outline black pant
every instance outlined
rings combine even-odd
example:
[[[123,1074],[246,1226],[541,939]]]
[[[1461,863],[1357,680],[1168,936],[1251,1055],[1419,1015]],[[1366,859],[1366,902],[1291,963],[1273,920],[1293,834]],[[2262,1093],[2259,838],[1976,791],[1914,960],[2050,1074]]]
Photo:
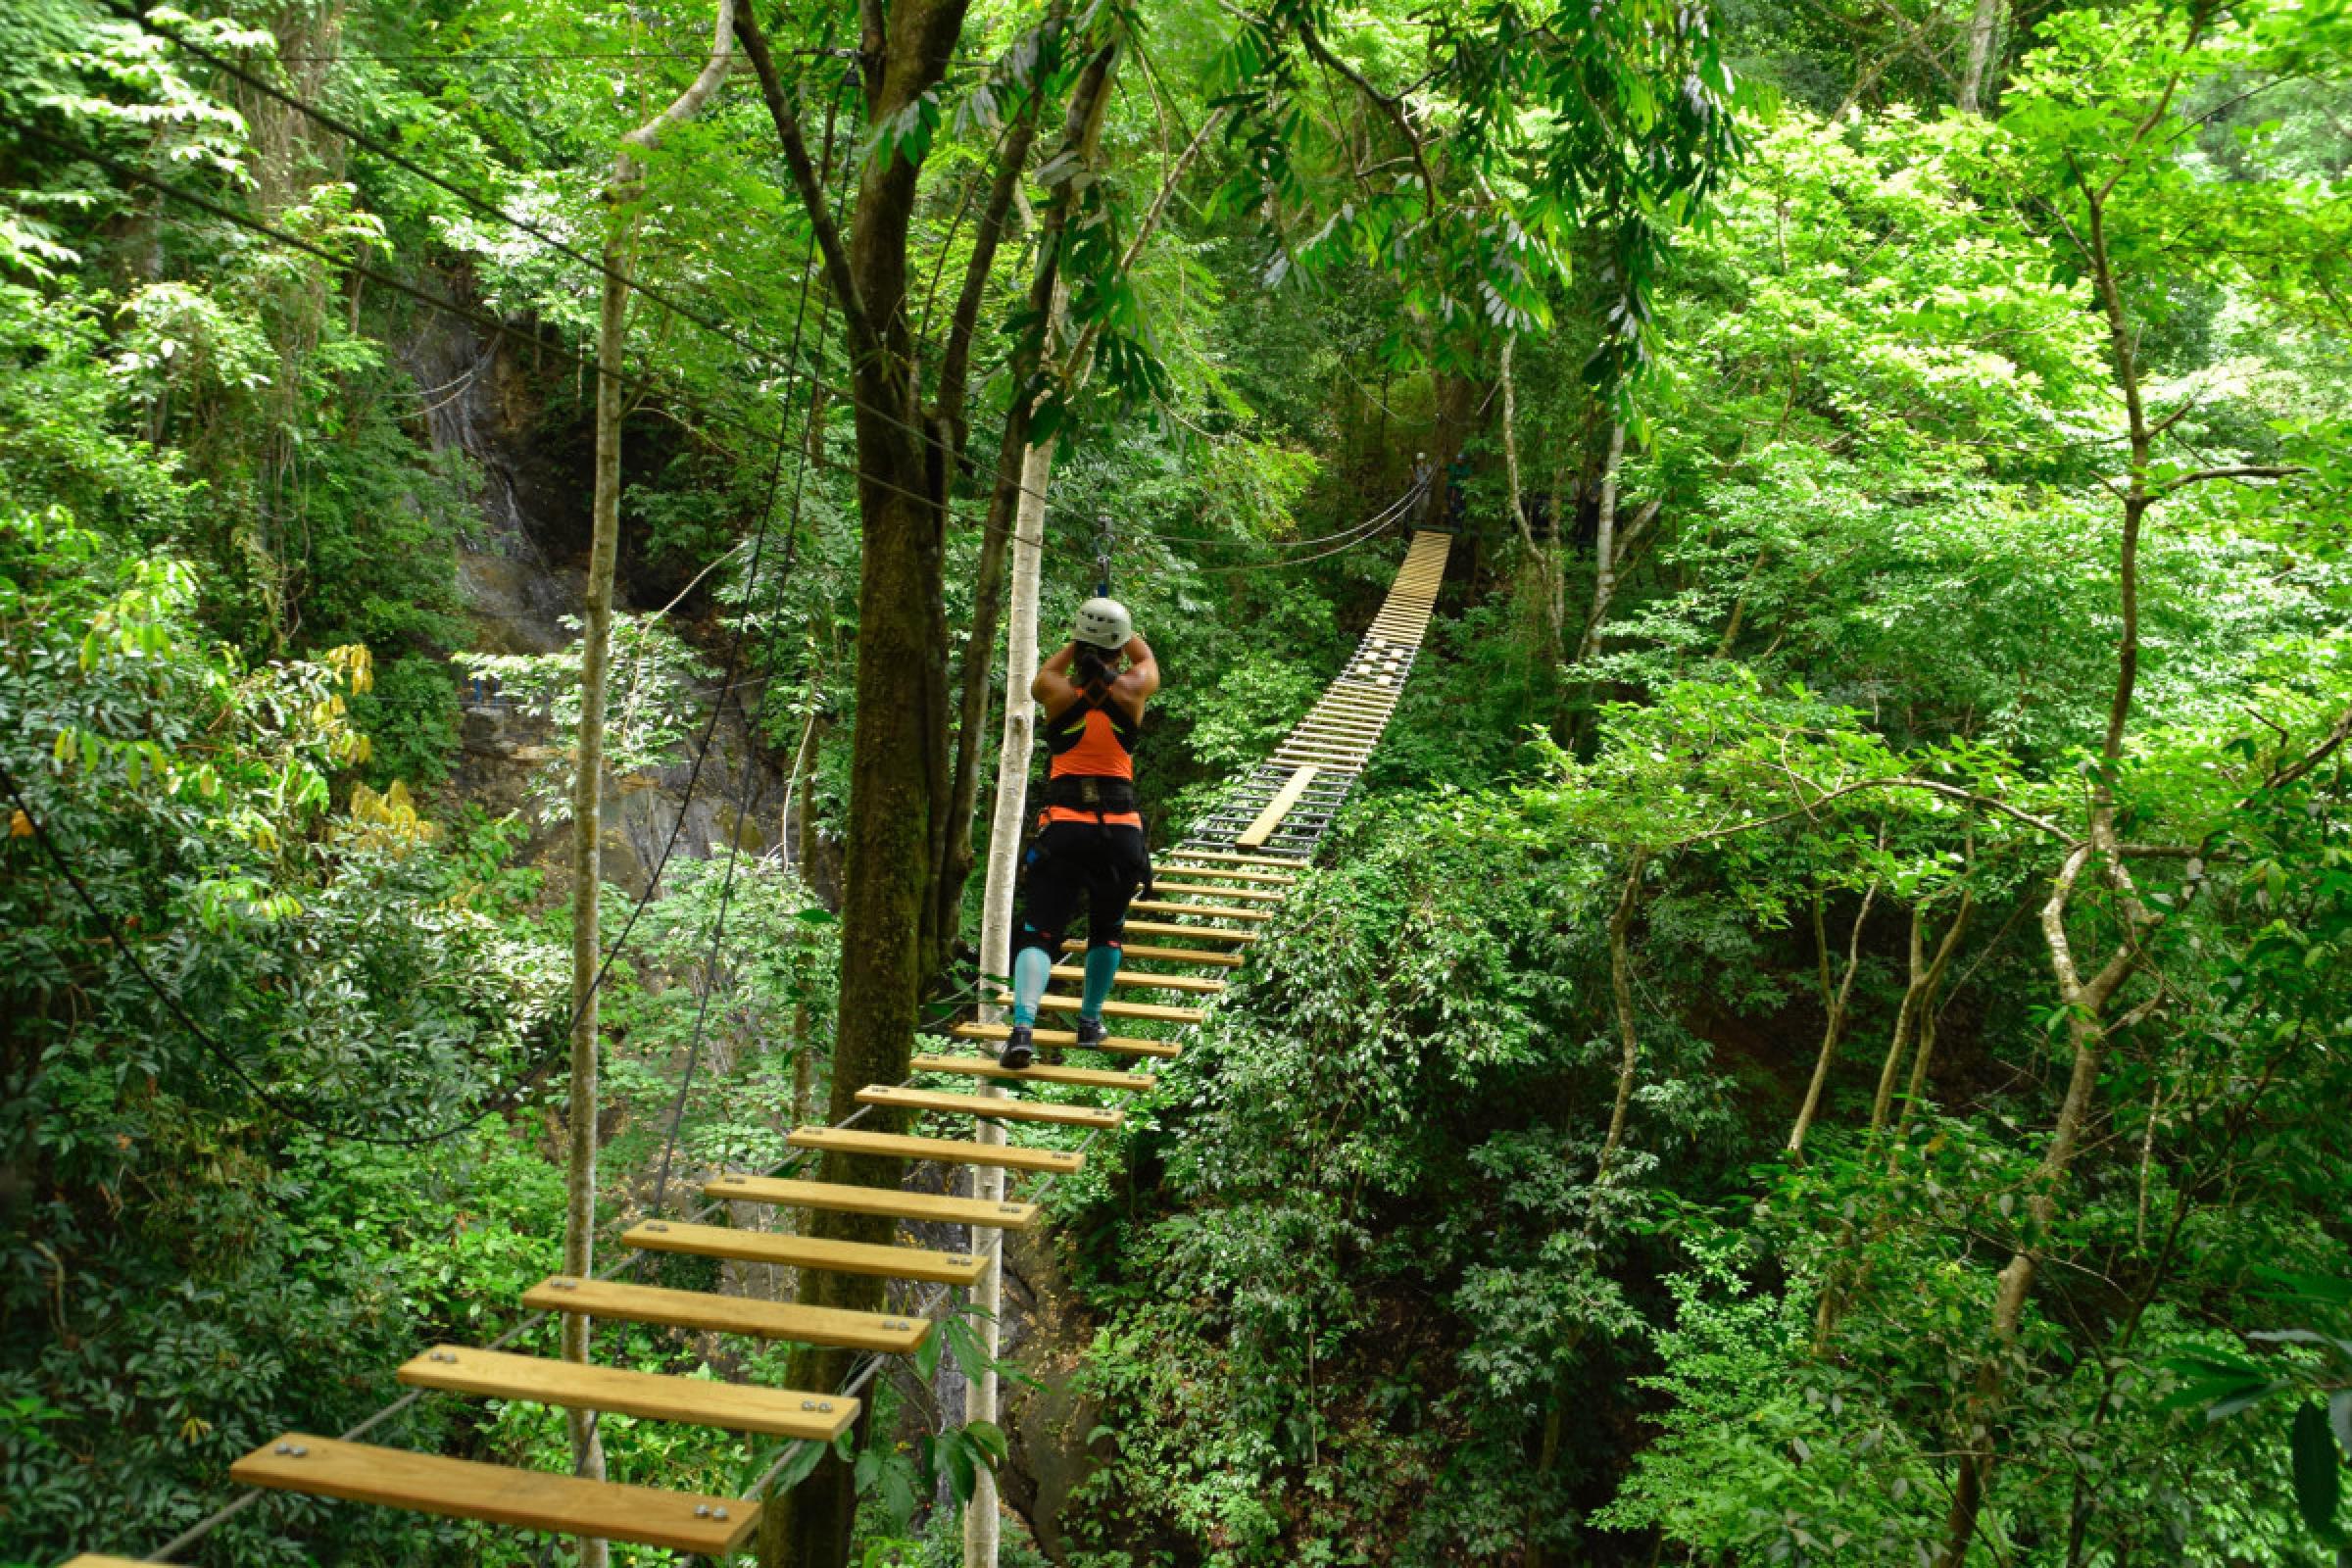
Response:
[[[1129,903],[1148,877],[1149,863],[1145,835],[1138,827],[1089,822],[1051,822],[1040,832],[1023,859],[1018,928],[1013,941],[1014,954],[1031,947],[1055,955],[1083,899],[1086,906],[1089,947],[1120,946]]]

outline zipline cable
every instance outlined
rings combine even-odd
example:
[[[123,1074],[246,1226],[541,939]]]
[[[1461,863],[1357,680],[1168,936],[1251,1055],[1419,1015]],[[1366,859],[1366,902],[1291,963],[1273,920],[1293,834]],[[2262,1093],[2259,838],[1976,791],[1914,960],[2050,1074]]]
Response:
[[[546,245],[568,260],[654,300],[685,320],[775,369],[775,351],[671,294],[573,246],[544,228],[523,220],[425,167],[313,101],[275,85],[216,51],[116,0],[106,0],[120,18],[132,23],[386,161],[459,199],[472,210]],[[961,467],[968,454],[952,450],[933,428],[873,406],[854,391],[819,379],[815,382],[834,396],[928,445]],[[1016,493],[1047,502],[1047,495],[1024,484],[1004,466],[989,475],[992,484],[1009,484]],[[1213,536],[1161,535],[1160,539],[1201,544],[1227,543]],[[956,513],[951,503],[938,502],[951,514],[989,530],[985,517]],[[861,477],[929,504],[933,501],[858,472]],[[819,49],[785,52],[841,59],[839,51]],[[786,366],[797,362],[797,349],[788,353]],[[1043,541],[1019,540],[1015,541],[1045,548]],[[836,469],[819,455],[814,461]]]
[[[225,1047],[192,1017],[178,998],[147,967],[67,859],[12,775],[1,768],[8,789],[41,844],[77,898],[132,963],[134,972],[176,1020],[266,1105],[294,1122],[329,1139],[388,1148],[417,1148],[440,1142],[479,1124],[483,1117],[512,1109],[558,1058],[552,1048],[509,1088],[491,1097],[481,1107],[432,1132],[390,1136],[334,1127],[295,1107],[263,1086]],[[745,638],[745,625],[738,623],[730,642],[725,678],[694,756],[675,821],[644,888],[574,1010],[573,1025],[599,994],[660,884],[682,832],[737,671]],[[334,264],[325,251],[87,149],[76,149],[35,125],[20,127],[35,138],[89,157],[125,174]],[[778,436],[773,447],[776,459],[755,544],[755,565],[763,550],[779,485],[784,437]],[[384,275],[378,279],[428,305],[465,314],[462,308]],[[788,418],[793,377],[787,377],[783,401]],[[580,359],[584,368],[592,364],[600,376],[607,373],[601,364]],[[804,278],[804,305],[811,281]]]
[[[472,210],[545,245],[569,260],[641,294],[773,369],[792,373],[792,358],[779,367],[774,351],[673,296],[666,288],[653,285],[583,251],[444,177],[305,97],[284,90],[203,44],[129,8],[106,0],[116,14],[399,168],[458,198]],[[355,260],[340,258],[151,176],[132,172],[92,149],[70,149],[153,187],[281,243],[294,245],[323,262],[380,282],[434,308],[459,312],[479,324],[485,318],[389,278]],[[852,388],[835,385],[817,377],[812,382],[862,412],[917,439],[962,467],[968,454],[952,449],[933,428],[873,406]],[[1047,540],[1020,540],[1016,530],[995,528],[983,514],[957,510],[953,502],[911,491],[860,469],[846,469],[817,454],[815,463],[837,471],[855,471],[860,480],[941,510],[968,525],[1010,535],[1017,543],[1054,549]],[[1002,466],[990,475],[991,484],[1009,484],[1014,492],[1045,502],[1049,499]],[[595,368],[594,361],[531,333],[535,346],[552,347],[583,368]],[[1162,540],[1203,544],[1229,543],[1213,536],[1158,535]],[[765,437],[732,417],[719,419],[758,441]],[[54,146],[65,146],[64,141],[27,124],[23,128]],[[680,400],[694,406],[691,395],[680,392]],[[659,390],[646,382],[640,392]]]
[[[496,333],[507,331],[507,324],[481,312],[473,311],[360,262],[336,256],[328,250],[217,202],[30,123],[19,126],[28,136],[70,156],[84,157],[125,180],[145,186],[332,266],[354,271],[425,306],[466,319]],[[387,1147],[417,1147],[454,1136],[485,1115],[509,1108],[555,1061],[552,1054],[534,1065],[514,1088],[493,1099],[482,1110],[433,1133],[392,1138],[332,1129],[265,1096],[265,1101],[294,1120],[323,1134]],[[686,815],[682,809],[648,884],[600,968],[588,996],[598,995],[613,961],[643,912],[683,830]],[[530,333],[534,344],[552,349],[582,369],[612,377],[619,385],[649,393],[660,390],[643,377],[615,368],[609,369],[592,356],[578,353],[562,344]],[[175,998],[165,992],[142,969],[142,975],[185,1026],[197,1031],[202,1041],[250,1085],[258,1089],[240,1063],[188,1016]],[[689,772],[688,800],[696,786],[724,704],[722,699],[714,708]],[[94,916],[111,927],[111,921],[61,858],[60,864]],[[879,485],[930,506],[933,500],[859,471],[860,481]],[[1302,563],[1283,562],[1199,569],[1215,572],[1249,570]],[[753,429],[752,436],[781,452],[781,439]],[[730,656],[730,671],[743,639],[739,627]],[[734,423],[739,429],[752,429],[743,420],[727,415],[720,422]],[[772,493],[762,513],[762,530],[773,505]],[[44,836],[44,844],[55,858],[55,843]],[[810,376],[809,384],[822,387],[824,383]],[[703,409],[707,416],[716,411]]]
[[[451,181],[308,99],[281,88],[171,27],[160,25],[134,8],[107,1],[116,14],[363,148],[459,199],[468,207],[541,242],[570,260],[642,294],[753,358],[775,366],[774,352],[662,289],[637,279]],[[827,386],[828,391],[928,444],[953,461],[960,463],[963,455],[954,452],[933,430],[867,404],[851,389]],[[1000,470],[991,480],[1012,483],[1018,492],[1046,499]]]
[[[673,1104],[649,1213],[661,1213],[690,1093],[704,1045],[710,996],[717,986],[718,963],[741,849],[741,833],[729,833],[726,864],[710,933],[710,951],[705,962],[705,984],[697,1005],[685,1069]],[[785,563],[770,611],[779,611],[793,570],[808,457],[808,442],[799,442],[795,486],[787,527]],[[813,227],[804,254],[802,286],[796,308],[791,354],[794,363],[799,363],[812,279],[816,240]],[[736,807],[738,823],[748,818],[757,753],[748,747]],[[780,427],[768,480],[770,506],[780,482],[788,411]],[[827,140],[830,144],[843,87],[837,85],[828,118]],[[756,547],[747,584],[758,585],[759,553]],[[839,200],[846,206],[847,182]],[[787,820],[781,830],[789,834],[792,825]]]
[[[327,265],[374,282],[406,298],[498,335],[513,333],[573,365],[584,373],[611,377],[623,388],[648,399],[665,390],[647,376],[606,368],[593,356],[537,333],[519,333],[499,318],[435,294],[364,262],[348,258],[89,147],[27,122],[15,127],[26,136],[69,156],[89,161],[125,182],[140,185]],[[987,533],[999,533],[1038,548],[1067,549],[1043,539],[1026,540],[1009,529],[997,528],[978,515],[857,467],[832,463],[819,455],[810,461],[829,469],[856,473],[860,481],[943,512]],[[731,428],[761,448],[774,437],[742,417],[679,390],[674,398],[710,424]],[[864,403],[854,394],[811,375],[809,383],[891,424],[919,433],[918,427]]]

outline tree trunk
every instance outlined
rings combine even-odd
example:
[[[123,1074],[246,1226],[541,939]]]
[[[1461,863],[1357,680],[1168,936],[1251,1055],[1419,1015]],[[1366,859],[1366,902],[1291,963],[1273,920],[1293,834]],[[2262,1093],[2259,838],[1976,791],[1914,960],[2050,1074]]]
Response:
[[[949,791],[947,639],[943,585],[950,445],[942,422],[927,419],[916,395],[917,356],[907,317],[908,240],[921,168],[895,153],[867,163],[847,240],[834,225],[822,182],[763,35],[748,9],[735,20],[807,216],[813,226],[851,350],[862,544],[849,811],[843,852],[842,966],[829,1110],[834,1121],[854,1113],[858,1089],[906,1077],[922,985],[945,943],[931,899]],[[861,47],[869,122],[889,122],[939,84],[962,25],[966,0],[903,0],[888,11],[867,8]],[[850,1555],[857,1504],[852,1469],[829,1452],[804,1484],[766,1502],[758,1539],[762,1568],[841,1568]],[[872,1312],[887,1305],[887,1283],[877,1277],[806,1271],[798,1295],[806,1303]],[[798,1349],[787,1372],[792,1387],[831,1390],[846,1380],[854,1357],[835,1348]],[[809,1228],[815,1237],[888,1245],[896,1226],[886,1217],[819,1211]],[[896,1188],[903,1160],[828,1153],[823,1180]],[[879,1108],[867,1120],[879,1130],[898,1131],[904,1117]]]
[[[983,976],[1008,976],[1015,883],[1026,813],[1025,790],[1034,737],[1035,709],[1027,688],[1038,666],[1038,623],[1045,500],[1054,444],[1051,439],[1025,453],[1022,470],[1023,497],[1014,528],[1005,670],[1005,702],[986,880],[981,946]],[[994,1473],[982,1468],[963,1521],[965,1568],[995,1568],[999,1558],[1000,1519]],[[979,1326],[984,1351],[992,1363],[1001,1351],[1002,1230],[975,1231],[974,1241],[987,1259],[987,1270],[973,1299],[985,1314]],[[992,1366],[966,1385],[965,1420],[998,1420],[998,1376]],[[1005,1177],[1000,1168],[975,1168],[973,1196],[984,1201],[1002,1201]],[[1003,1140],[1003,1123],[983,1120],[978,1136],[983,1143]],[[992,1004],[983,1012],[993,1020],[996,1010]],[[984,1092],[1001,1093],[992,1083]]]
[[[1831,1066],[1847,1018],[1851,991],[1857,975],[1859,943],[1879,887],[1874,880],[1866,892],[1851,928],[1843,975],[1833,990],[1821,901],[1817,895],[1813,911],[1819,969],[1819,984],[1825,1006],[1825,1025],[1817,1059],[1806,1093],[1788,1141],[1787,1152],[1801,1161],[1804,1140],[1815,1117]]]
[[[1912,1039],[1917,1037],[1920,1065],[1915,1072],[1911,1098],[1916,1099],[1925,1075],[1924,1063],[1932,1047],[1935,1000],[1973,911],[1973,894],[1964,888],[1957,913],[1936,947],[1933,959],[1925,961],[1926,902],[1913,908],[1909,937],[1907,982],[1874,1099],[1870,1128],[1874,1137],[1885,1129],[1891,1107],[1893,1086]]]
[[[1976,0],[1968,28],[1966,61],[1958,89],[1958,106],[1964,113],[1981,113],[1988,76],[1993,42],[1998,21],[1998,0]]]
[[[1556,665],[1560,660],[1564,627],[1564,599],[1554,588],[1560,574],[1561,537],[1557,512],[1559,497],[1555,483],[1552,536],[1548,549],[1538,541],[1524,505],[1516,428],[1516,392],[1513,367],[1515,335],[1506,338],[1498,360],[1502,404],[1501,426],[1509,511],[1527,556],[1526,583],[1539,600],[1544,630],[1544,655],[1547,664]]]
[[[1014,394],[1007,410],[984,537],[973,632],[967,647],[956,761],[939,853],[934,917],[944,934],[953,935],[973,858],[971,828],[977,806],[977,775],[988,703],[988,669],[995,639],[997,602],[1007,531],[1032,504],[1025,485],[1015,477],[1027,467],[1029,426],[1044,386],[1040,374],[1048,366],[1060,366],[1055,351],[1065,316],[1060,265],[1060,238],[1069,217],[1073,189],[1068,174],[1094,163],[1119,51],[1113,45],[1097,50],[1072,90],[1059,150],[1048,164],[1065,172],[1055,183],[1041,222],[1038,259],[1028,302],[1038,325],[1015,350],[1012,365]],[[1035,527],[1044,526],[1044,506],[1038,502]],[[1007,204],[1017,181],[1003,187]]]
[[[1595,551],[1595,581],[1592,612],[1577,652],[1577,662],[1586,662],[1597,655],[1608,608],[1616,590],[1616,565],[1620,554],[1615,535],[1615,520],[1621,465],[1626,434],[1623,421],[1613,421],[1600,489]]]
[[[730,62],[734,0],[719,0],[711,54],[692,83],[662,112],[625,136],[606,197],[612,207],[603,253],[605,271],[600,302],[591,548],[583,599],[581,714],[574,755],[572,868],[572,1020],[570,1032],[564,1273],[583,1279],[593,1272],[598,1155],[601,786],[616,556],[624,392],[620,377],[626,351],[628,239],[634,223],[621,210],[636,197],[643,172],[636,154],[655,150],[668,127],[697,112],[723,80]],[[602,1480],[605,1467],[593,1412],[567,1412],[576,1475]],[[564,1360],[585,1363],[589,1354],[592,1321],[583,1314],[564,1315],[559,1349]],[[605,1541],[583,1537],[579,1544],[581,1568],[602,1568],[610,1556]]]
[[[2106,1005],[2145,958],[2145,942],[2162,919],[2141,906],[2122,858],[2111,776],[2121,758],[2135,696],[2139,644],[2137,549],[2144,520],[2156,498],[2147,481],[2156,431],[2146,416],[2136,354],[2136,327],[2130,318],[2107,244],[2104,204],[2107,191],[2084,182],[2086,232],[2081,241],[2109,331],[2116,384],[2124,399],[2132,465],[2124,498],[2119,559],[2120,625],[2115,682],[2102,746],[2103,769],[2092,776],[2086,840],[2068,851],[2040,916],[2059,1002],[2065,1007],[2074,1059],[2067,1092],[2028,1207],[2035,1232],[2045,1235],[2056,1214],[2056,1192],[2068,1174],[2103,1059]],[[1962,1568],[1969,1554],[1996,1457],[1991,1429],[2004,1390],[2005,1353],[2013,1346],[2037,1266],[2034,1252],[2020,1247],[2000,1275],[1991,1325],[2001,1348],[1984,1362],[1965,1409],[1962,1455],[1936,1568]],[[2125,938],[2087,980],[2081,975],[2067,926],[2069,905],[2078,880],[2095,857],[2115,897]]]
[[[1604,1182],[1621,1145],[1638,1064],[1638,1035],[1631,982],[1630,928],[1639,906],[1640,884],[1648,854],[1644,849],[1635,849],[1608,930],[1613,1003],[1621,1039],[1621,1060],[1611,1116],[1595,1169],[1594,1185]]]
[[[591,548],[583,605],[581,712],[574,753],[571,916],[572,952],[565,1229],[563,1263],[564,1274],[582,1280],[594,1271],[595,1211],[598,1183],[600,896],[601,892],[601,779],[617,541],[617,503],[623,392],[618,371],[625,348],[626,289],[618,280],[626,252],[617,221],[604,251],[607,268],[600,308]],[[574,1408],[567,1412],[575,1475],[602,1480],[605,1466],[593,1412]],[[584,1363],[589,1359],[591,1319],[577,1313],[563,1316],[559,1347],[563,1360]],[[579,1543],[582,1568],[596,1568],[609,1557],[604,1541],[583,1538]]]
[[[1451,529],[1456,522],[1453,499],[1457,477],[1452,470],[1463,447],[1475,430],[1481,409],[1479,384],[1463,374],[1441,370],[1435,374],[1432,447],[1429,453],[1431,483],[1422,505],[1419,526],[1441,529]]]

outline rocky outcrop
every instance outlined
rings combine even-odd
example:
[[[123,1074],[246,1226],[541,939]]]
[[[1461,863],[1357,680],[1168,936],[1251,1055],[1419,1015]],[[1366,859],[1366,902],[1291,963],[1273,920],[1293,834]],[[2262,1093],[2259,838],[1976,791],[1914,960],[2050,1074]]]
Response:
[[[435,454],[464,458],[477,478],[475,519],[460,540],[459,572],[474,651],[501,654],[548,653],[566,647],[575,635],[564,622],[582,609],[592,459],[584,428],[547,420],[549,387],[511,338],[487,338],[469,323],[438,313],[426,317],[398,352],[425,400],[421,420]],[[772,758],[757,741],[741,696],[731,696],[718,714],[699,779],[690,755],[654,773],[609,779],[603,795],[606,876],[623,889],[640,892],[675,833],[674,855],[698,858],[731,843],[757,854],[780,844],[789,759]],[[535,713],[513,709],[492,692],[466,689],[454,791],[459,798],[497,813],[520,809],[531,776],[567,742]],[[659,610],[679,587],[627,551],[616,587],[622,609]],[[559,823],[524,846],[524,858],[561,873],[566,828]],[[723,636],[712,623],[678,627],[717,659],[724,657]]]
[[[1077,1388],[1077,1374],[1094,1331],[1064,1278],[1051,1230],[1007,1236],[1004,1288],[1004,1355],[1041,1386],[1005,1383],[1001,1412],[1010,1453],[1001,1480],[1004,1501],[1025,1522],[1039,1549],[1055,1564],[1066,1561],[1071,1547],[1063,1524],[1069,1497],[1100,1463],[1088,1439],[1099,1423],[1098,1402]]]

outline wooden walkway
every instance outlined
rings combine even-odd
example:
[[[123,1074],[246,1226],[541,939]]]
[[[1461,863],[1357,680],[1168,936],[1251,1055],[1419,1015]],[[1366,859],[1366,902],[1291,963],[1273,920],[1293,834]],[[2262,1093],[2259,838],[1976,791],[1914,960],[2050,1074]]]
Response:
[[[1156,894],[1133,907],[1163,919],[1130,920],[1126,930],[1156,942],[1125,949],[1120,988],[1170,1000],[1112,1000],[1105,1014],[1148,1028],[1181,1032],[1198,1024],[1291,893],[1375,747],[1408,676],[1446,568],[1450,536],[1416,534],[1388,597],[1346,667],[1267,760],[1250,773],[1159,861]],[[456,1459],[288,1432],[235,1462],[231,1477],[250,1486],[725,1557],[742,1548],[757,1527],[760,1504]],[[1047,1062],[1016,1073],[999,1065],[989,1046],[1006,1033],[1001,1024],[957,1023],[948,1037],[974,1049],[916,1054],[906,1084],[864,1086],[859,1101],[898,1109],[948,1136],[906,1136],[840,1127],[798,1127],[789,1145],[1054,1178],[1083,1168],[1085,1152],[1067,1145],[1123,1124],[1125,1110],[1067,1097],[1151,1094],[1157,1079],[1123,1064],[1178,1056],[1183,1045],[1168,1032],[1109,1036],[1081,1062]],[[705,1196],[732,1211],[831,1209],[970,1228],[969,1250],[855,1244],[686,1221],[644,1220],[622,1234],[624,1248],[888,1277],[952,1290],[980,1276],[981,1232],[1030,1228],[1041,1214],[1035,1200],[993,1201],[839,1183],[724,1173],[703,1185]],[[762,1388],[593,1366],[455,1344],[428,1348],[398,1369],[398,1380],[416,1389],[579,1409],[793,1440],[832,1441],[858,1418],[859,1399],[829,1392]],[[911,1355],[930,1338],[935,1322],[922,1312],[854,1312],[557,1274],[523,1293],[524,1306],[737,1336]],[[1026,1145],[971,1137],[985,1122],[1053,1141]],[[985,1089],[1051,1089],[1037,1099],[957,1092],[975,1082]],[[1034,1036],[1047,1049],[1074,1046],[1073,1031],[1042,1027]],[[83,1554],[66,1568],[106,1568],[128,1559]],[[1048,996],[1046,1009],[1075,1011],[1074,997]],[[1083,974],[1064,965],[1054,976],[1072,982]]]

